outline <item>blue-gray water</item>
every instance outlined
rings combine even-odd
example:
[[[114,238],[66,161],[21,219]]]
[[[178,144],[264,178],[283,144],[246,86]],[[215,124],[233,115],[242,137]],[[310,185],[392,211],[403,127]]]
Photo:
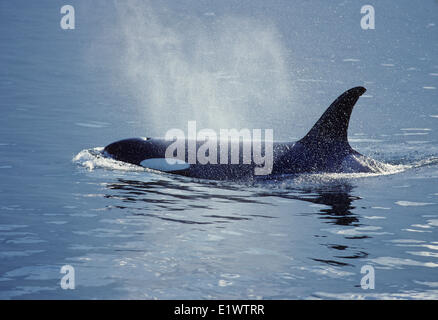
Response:
[[[438,298],[438,98],[438,1],[244,1],[160,1],[150,2],[69,1],[75,8],[76,30],[60,29],[62,1],[0,1],[0,299],[11,298],[142,298],[151,299],[250,298],[277,299],[336,298]],[[306,176],[268,183],[250,184],[206,182],[130,169],[92,157],[88,151],[119,139],[138,136],[162,136],[170,128],[186,129],[187,120],[197,120],[199,128],[273,128],[276,140],[294,140],[302,136],[341,92],[359,84],[369,89],[357,104],[350,123],[349,138],[355,150],[398,168],[384,175]],[[360,29],[360,7],[372,3],[376,14],[375,30]],[[60,289],[61,266],[72,265],[75,269],[75,290]],[[360,269],[366,264],[375,268],[375,289],[362,290]]]

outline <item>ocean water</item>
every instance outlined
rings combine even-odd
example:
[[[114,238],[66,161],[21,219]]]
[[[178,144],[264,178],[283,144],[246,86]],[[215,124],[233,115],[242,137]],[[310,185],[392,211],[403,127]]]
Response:
[[[361,1],[228,1],[69,1],[75,10],[75,30],[63,30],[60,26],[62,1],[0,1],[0,299],[438,299],[438,1],[368,1],[375,8],[375,30],[361,29]],[[382,174],[325,174],[282,177],[275,181],[251,183],[202,181],[155,172],[99,157],[99,148],[119,139],[140,136],[163,136],[169,128],[187,129],[187,121],[196,120],[199,128],[250,128],[273,129],[275,140],[290,141],[301,138],[337,96],[357,84],[368,88],[355,107],[350,123],[349,140],[355,150],[389,165]],[[60,269],[67,264],[75,269],[75,290],[62,290]],[[375,289],[362,289],[363,266],[374,268]]]

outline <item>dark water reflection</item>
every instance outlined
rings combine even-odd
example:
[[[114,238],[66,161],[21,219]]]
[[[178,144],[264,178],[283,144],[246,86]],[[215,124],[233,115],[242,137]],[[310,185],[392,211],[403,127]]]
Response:
[[[347,182],[310,187],[292,187],[284,190],[272,189],[268,186],[263,188],[230,184],[226,185],[221,182],[210,182],[202,183],[182,182],[179,177],[174,180],[158,180],[144,181],[120,179],[116,182],[107,185],[108,192],[105,197],[111,199],[115,199],[122,202],[115,207],[122,209],[147,210],[154,209],[176,211],[182,211],[195,208],[200,209],[212,209],[211,204],[215,202],[254,204],[272,206],[276,206],[275,199],[294,200],[309,202],[314,204],[328,206],[319,210],[320,219],[324,219],[327,223],[344,226],[360,226],[358,215],[354,214],[353,202],[361,198],[352,194],[354,187]],[[264,215],[254,215],[248,214],[246,216],[272,218],[276,216]],[[244,220],[249,218],[226,216],[230,220]],[[220,216],[214,215],[204,215],[202,216],[215,218]],[[192,223],[193,221],[178,220],[182,223]],[[145,213],[138,213],[134,214],[149,215]]]
[[[144,181],[121,179],[107,185],[107,192],[105,197],[114,201],[111,205],[116,208],[126,210],[130,215],[154,218],[186,225],[205,225],[220,226],[226,223],[243,222],[258,219],[279,219],[278,212],[287,213],[288,209],[275,210],[280,200],[290,208],[291,214],[305,215],[314,214],[314,210],[310,213],[301,211],[297,212],[297,203],[304,202],[322,206],[316,211],[317,217],[325,223],[343,228],[361,226],[359,215],[354,212],[356,208],[353,203],[361,198],[353,194],[354,188],[349,182],[342,182],[302,186],[295,185],[285,188],[278,188],[278,185],[243,185],[209,181],[204,183],[194,182],[185,178],[176,177],[175,179],[156,179]],[[327,265],[341,267],[351,267],[350,259],[359,259],[367,257],[368,253],[354,245],[349,245],[349,240],[370,238],[370,235],[346,235],[341,238],[340,243],[332,243],[338,241],[333,239],[329,240],[325,231],[320,230],[315,236],[330,242],[317,245],[319,249],[306,258]],[[233,207],[243,205],[245,209],[230,213],[229,206]],[[259,214],[260,206],[267,208],[263,214]],[[315,241],[306,236],[301,242]],[[176,217],[172,213],[178,212]]]
[[[341,184],[330,184],[325,186],[313,187],[295,188],[291,191],[279,192],[260,192],[255,195],[258,197],[271,197],[273,196],[281,198],[304,201],[316,204],[329,206],[329,208],[323,208],[319,210],[320,219],[325,219],[329,223],[345,226],[359,226],[359,218],[351,211],[356,208],[352,204],[354,201],[362,198],[352,195],[353,186],[345,182]]]

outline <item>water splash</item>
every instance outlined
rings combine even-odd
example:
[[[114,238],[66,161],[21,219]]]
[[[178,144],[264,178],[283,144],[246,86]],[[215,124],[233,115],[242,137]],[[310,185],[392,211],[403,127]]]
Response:
[[[118,161],[106,156],[103,151],[105,149],[102,147],[97,147],[95,148],[82,150],[71,160],[75,163],[91,171],[96,168],[116,170],[125,171],[146,171],[146,169],[142,167]]]

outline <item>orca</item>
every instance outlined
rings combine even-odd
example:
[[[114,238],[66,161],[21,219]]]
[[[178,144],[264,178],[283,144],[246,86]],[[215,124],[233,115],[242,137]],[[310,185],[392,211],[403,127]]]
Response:
[[[273,163],[271,173],[263,176],[255,176],[254,169],[259,166],[252,159],[250,163],[243,161],[243,141],[239,142],[240,162],[236,164],[189,163],[188,148],[185,148],[185,162],[181,159],[170,159],[165,157],[166,150],[173,141],[169,141],[163,138],[135,138],[118,141],[110,144],[104,148],[104,154],[116,160],[160,171],[196,178],[218,180],[234,180],[251,179],[255,177],[262,178],[274,178],[284,174],[323,173],[338,173],[375,172],[379,162],[362,155],[351,147],[348,141],[348,125],[353,108],[361,95],[367,90],[363,87],[359,86],[348,90],[339,96],[327,109],[307,134],[300,140],[296,142],[273,142]],[[204,141],[195,141],[197,149]],[[219,144],[216,152],[221,153]],[[186,138],[186,147],[188,142]]]

